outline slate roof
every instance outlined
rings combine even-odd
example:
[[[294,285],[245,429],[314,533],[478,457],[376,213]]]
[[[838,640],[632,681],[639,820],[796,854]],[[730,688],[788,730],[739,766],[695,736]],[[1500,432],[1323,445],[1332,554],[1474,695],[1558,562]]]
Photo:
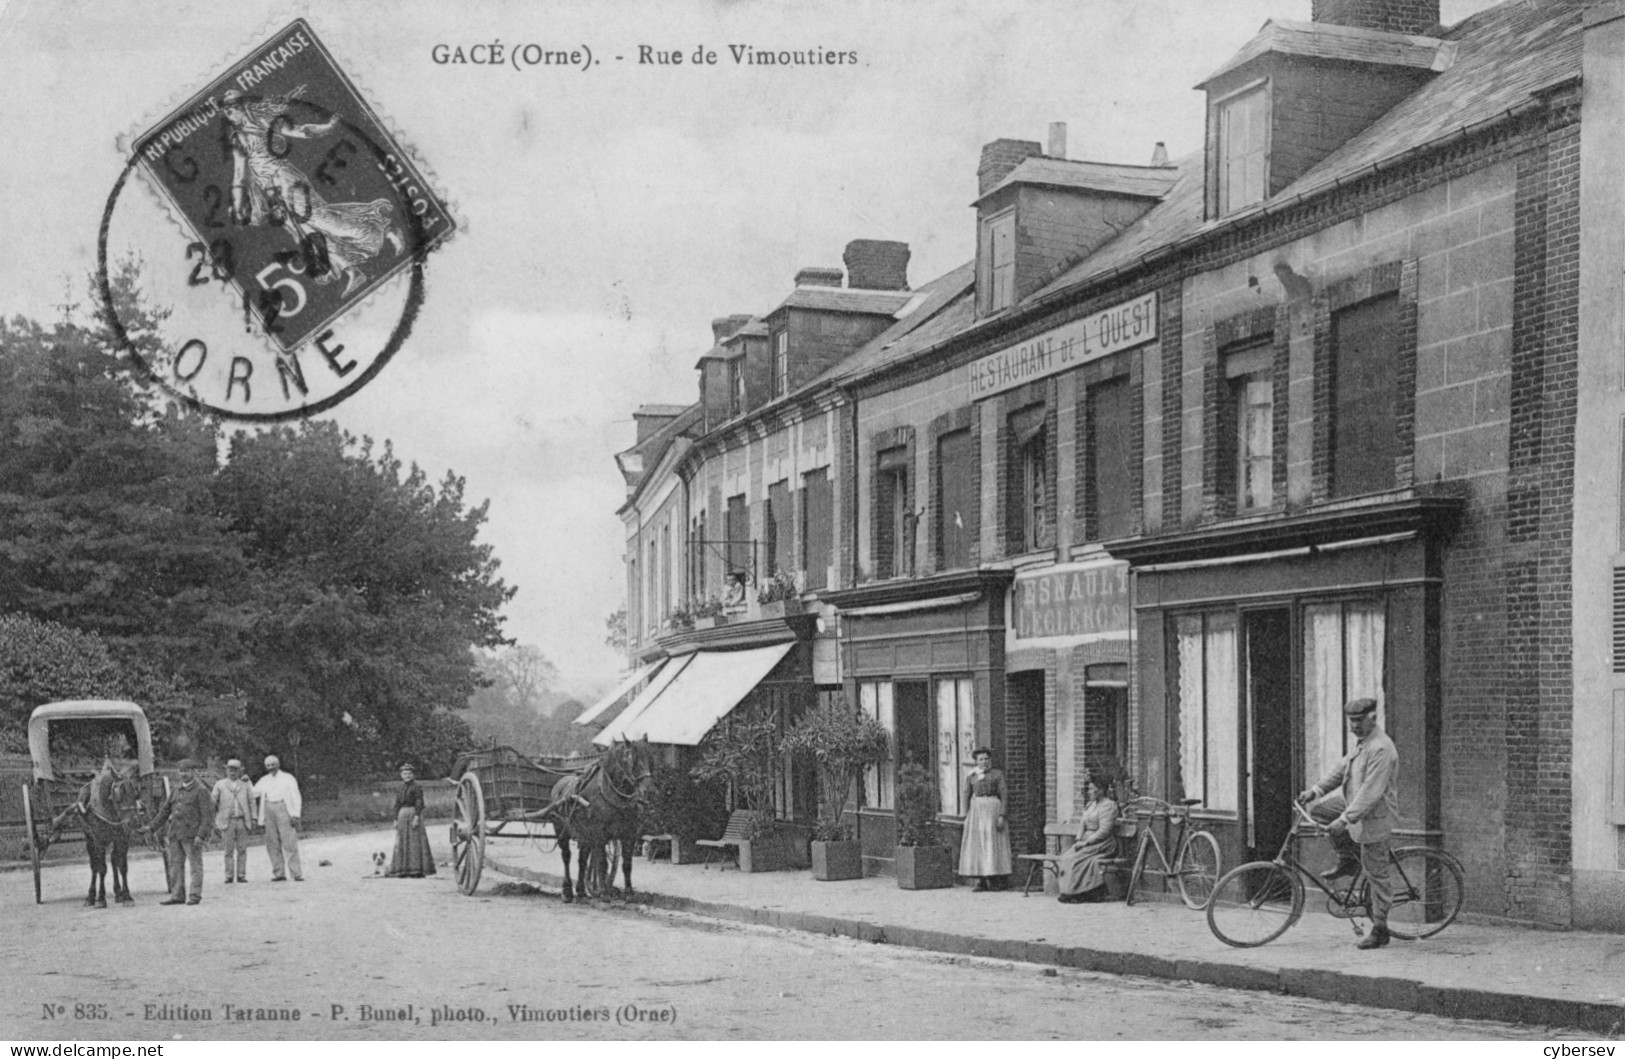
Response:
[[[976,201],[981,201],[1011,186],[1019,184],[1035,184],[1149,198],[1161,198],[1169,189],[1177,176],[1167,167],[1135,166],[1042,157],[1031,157],[1024,160],[1001,181]]]
[[[811,286],[803,286],[795,289],[773,312],[790,307],[885,315],[890,316],[903,307],[914,295],[908,291],[878,291],[861,289]]]
[[[964,330],[975,322],[974,307],[975,262],[971,260],[921,287],[915,294],[921,300],[906,315],[855,353],[809,384],[814,387],[831,382],[839,383],[861,377],[880,367],[906,358]]]
[[[677,416],[691,406],[685,405],[651,403],[638,406],[635,413],[650,416]]]
[[[1455,44],[1438,38],[1400,35],[1395,33],[1329,24],[1279,19],[1271,19],[1265,23],[1259,33],[1234,56],[1194,87],[1201,89],[1211,82],[1267,54],[1287,54],[1310,58],[1399,66],[1440,72],[1451,65],[1456,49]]]

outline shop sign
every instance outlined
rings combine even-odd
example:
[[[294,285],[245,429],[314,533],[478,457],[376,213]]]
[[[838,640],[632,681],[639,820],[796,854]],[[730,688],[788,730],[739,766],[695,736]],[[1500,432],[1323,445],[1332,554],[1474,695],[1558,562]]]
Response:
[[[1154,340],[1157,336],[1157,296],[1154,292],[1090,315],[978,360],[968,367],[969,400],[976,401],[1125,349]]]
[[[1126,563],[1107,563],[1084,566],[1056,567],[1018,577],[1012,586],[1011,627],[1016,641],[1052,638],[1073,638],[1128,633],[1130,615],[1129,568]]]

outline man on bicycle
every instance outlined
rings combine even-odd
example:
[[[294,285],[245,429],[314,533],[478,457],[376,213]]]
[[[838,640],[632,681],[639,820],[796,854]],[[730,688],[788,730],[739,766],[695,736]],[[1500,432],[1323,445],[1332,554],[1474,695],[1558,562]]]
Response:
[[[1318,783],[1298,796],[1299,803],[1313,803],[1309,814],[1325,826],[1340,862],[1321,876],[1329,882],[1343,876],[1356,876],[1363,865],[1369,881],[1373,928],[1357,943],[1360,950],[1385,946],[1390,940],[1387,919],[1392,900],[1389,866],[1392,828],[1397,815],[1398,754],[1393,742],[1376,723],[1377,700],[1363,697],[1347,703],[1343,711],[1358,742],[1351,752]]]

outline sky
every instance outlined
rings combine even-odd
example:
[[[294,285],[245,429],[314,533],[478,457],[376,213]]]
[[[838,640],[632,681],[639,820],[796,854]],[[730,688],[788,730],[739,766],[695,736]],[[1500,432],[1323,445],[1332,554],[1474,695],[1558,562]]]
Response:
[[[918,287],[973,255],[975,170],[981,144],[1002,137],[1046,141],[1050,122],[1066,122],[1068,158],[1147,165],[1159,140],[1175,158],[1201,147],[1202,96],[1191,89],[1273,18],[1308,19],[1311,0],[873,0],[592,2],[120,2],[17,0],[0,4],[0,226],[0,313],[50,320],[86,296],[103,209],[126,158],[119,148],[291,20],[303,16],[450,204],[460,230],[428,260],[424,306],[406,344],[370,383],[325,415],[354,434],[392,440],[397,454],[438,478],[450,469],[465,478],[470,502],[491,501],[484,535],[517,593],[505,610],[505,635],[537,647],[560,668],[564,689],[585,696],[612,682],[624,661],[603,644],[604,618],[622,604],[622,482],[612,456],[634,442],[633,409],[644,402],[691,403],[698,393],[694,361],[710,346],[713,317],[771,311],[805,265],[837,266],[851,238],[897,239],[910,245],[909,281]],[[436,52],[494,45],[590,50],[598,64],[586,69],[436,63]],[[110,252],[185,243],[153,201],[132,200],[110,232]],[[847,63],[802,67],[735,65],[728,46],[856,53]],[[354,327],[381,340],[400,281],[355,313]],[[163,305],[195,298],[179,270],[150,268],[152,296]],[[1492,5],[1484,0],[1442,0],[1447,25]],[[638,62],[644,52],[681,54],[681,65]],[[692,63],[697,48],[716,53],[716,65]]]

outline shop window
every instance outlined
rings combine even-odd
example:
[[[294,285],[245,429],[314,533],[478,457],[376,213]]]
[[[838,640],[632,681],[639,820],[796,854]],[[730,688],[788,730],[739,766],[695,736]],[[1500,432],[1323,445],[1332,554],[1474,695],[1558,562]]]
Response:
[[[889,681],[860,682],[859,688],[860,706],[864,713],[878,721],[895,738],[896,730],[894,710],[894,684]],[[864,805],[871,808],[894,809],[895,779],[895,765],[891,760],[879,765],[866,767],[864,774]]]
[[[940,567],[944,569],[961,569],[972,565],[972,555],[979,531],[976,520],[976,452],[971,431],[967,429],[945,434],[938,440],[937,481],[938,506],[937,533],[937,553]]]
[[[875,576],[882,579],[904,576],[910,572],[913,547],[913,519],[909,489],[909,455],[907,446],[897,446],[881,452],[877,459],[875,486],[875,513],[873,551],[873,565]]]
[[[1381,602],[1365,601],[1310,605],[1304,608],[1304,674],[1303,679],[1305,768],[1304,781],[1306,785],[1321,779],[1349,750],[1350,738],[1342,708],[1351,699],[1369,697],[1378,700],[1378,724],[1385,724],[1384,689],[1384,650],[1385,616]]]
[[[1224,376],[1219,440],[1218,491],[1237,513],[1267,508],[1273,504],[1274,410],[1273,350],[1268,341],[1225,353],[1223,360]]]
[[[937,767],[939,786],[940,812],[951,815],[962,815],[970,808],[963,801],[964,780],[974,765],[973,751],[976,747],[973,683],[969,678],[939,680],[936,685]]]
[[[805,572],[805,588],[810,589],[824,588],[828,582],[828,569],[831,561],[833,538],[833,519],[832,490],[827,468],[821,468],[803,475],[803,490],[801,540],[802,544],[802,567]]]
[[[784,566],[781,553],[780,525],[784,515],[788,514],[788,482],[781,481],[770,486],[763,519],[763,568],[760,576],[767,578],[777,574]]]
[[[1132,531],[1132,503],[1135,481],[1131,460],[1131,389],[1127,375],[1089,387],[1085,412],[1087,436],[1085,499],[1090,515],[1088,526],[1091,540],[1108,540],[1129,535]]]
[[[1177,713],[1176,735],[1181,797],[1201,799],[1207,809],[1230,811],[1238,809],[1238,718],[1237,621],[1234,613],[1210,613],[1174,617],[1173,704]]]
[[[782,396],[788,392],[789,381],[788,333],[787,324],[785,329],[777,332],[774,337],[773,397]]]
[[[1047,407],[1038,403],[1016,412],[1009,419],[1010,466],[1013,474],[1008,505],[1007,540],[1012,548],[1020,552],[1033,552],[1048,546],[1050,539],[1048,527],[1049,474],[1046,421]]]
[[[981,246],[982,264],[980,280],[982,312],[987,315],[1001,311],[1015,302],[1015,211],[1007,211],[983,222]]]
[[[1266,196],[1268,128],[1268,98],[1266,85],[1260,85],[1221,101],[1217,107],[1218,137],[1218,202],[1221,216],[1263,200]]]
[[[1394,488],[1398,432],[1396,428],[1399,326],[1397,294],[1389,294],[1344,309],[1332,315],[1333,393],[1333,447],[1331,463],[1331,494],[1340,498]]]

